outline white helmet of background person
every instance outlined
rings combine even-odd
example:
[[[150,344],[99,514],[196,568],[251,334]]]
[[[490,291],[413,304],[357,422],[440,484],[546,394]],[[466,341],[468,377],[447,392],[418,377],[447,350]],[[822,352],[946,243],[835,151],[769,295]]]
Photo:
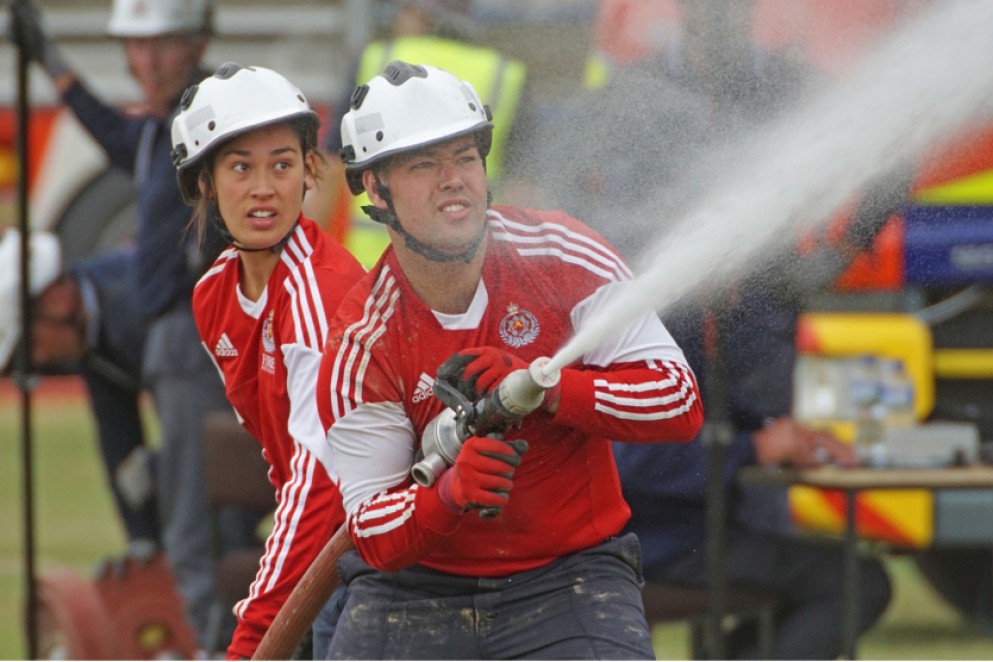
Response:
[[[255,66],[243,67],[236,63],[229,62],[220,66],[215,73],[185,91],[180,104],[180,111],[173,121],[171,130],[173,163],[177,169],[180,188],[184,201],[191,204],[200,197],[197,166],[216,145],[259,127],[299,118],[307,123],[307,142],[316,146],[319,118],[299,89],[279,73],[266,68]]]
[[[341,157],[346,166],[346,176],[351,192],[356,195],[364,191],[362,172],[392,156],[463,135],[476,134],[480,153],[484,160],[489,151],[492,138],[491,114],[471,85],[444,70],[428,65],[414,65],[400,61],[392,61],[383,71],[353,92],[349,110],[341,119],[342,148]]]
[[[213,0],[114,0],[111,17],[107,27],[108,34],[115,37],[146,37],[178,33],[212,32],[213,14]]]
[[[0,271],[0,371],[6,367],[21,335],[21,311],[20,294],[21,272],[21,233],[15,229],[7,229],[0,239],[0,263],[3,267]],[[36,297],[57,279],[61,272],[61,248],[57,236],[53,233],[37,231],[30,234],[30,258],[29,293],[32,298]]]

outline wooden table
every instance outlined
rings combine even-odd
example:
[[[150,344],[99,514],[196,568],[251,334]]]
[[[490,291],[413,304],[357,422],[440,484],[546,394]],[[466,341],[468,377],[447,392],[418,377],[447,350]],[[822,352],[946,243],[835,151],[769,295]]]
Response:
[[[773,468],[752,466],[739,470],[738,479],[745,483],[785,486],[801,485],[825,489],[840,490],[846,492],[846,523],[844,539],[844,590],[845,610],[842,626],[843,651],[849,659],[855,659],[858,627],[859,592],[856,503],[859,491],[881,489],[993,489],[993,465],[972,465],[961,467],[933,468],[845,468],[830,466],[808,469]]]

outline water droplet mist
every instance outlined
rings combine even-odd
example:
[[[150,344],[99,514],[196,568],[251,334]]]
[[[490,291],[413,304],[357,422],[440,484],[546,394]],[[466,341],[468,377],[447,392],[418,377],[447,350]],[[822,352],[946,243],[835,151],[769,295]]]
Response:
[[[646,265],[635,280],[624,286],[598,320],[571,339],[544,368],[549,372],[564,367],[642,313],[665,310],[684,297],[708,285],[725,282],[746,270],[758,257],[773,254],[792,244],[799,231],[823,224],[873,178],[916,159],[974,119],[993,116],[993,45],[989,29],[993,22],[993,2],[964,0],[937,3],[881,42],[850,75],[809,98],[798,110],[751,137],[726,160],[726,171],[709,173],[716,186],[705,192],[681,218],[655,240],[637,263]]]

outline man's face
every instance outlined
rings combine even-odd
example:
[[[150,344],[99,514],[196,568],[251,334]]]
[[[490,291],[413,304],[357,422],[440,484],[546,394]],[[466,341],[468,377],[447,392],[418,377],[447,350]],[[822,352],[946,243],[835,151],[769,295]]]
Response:
[[[165,116],[172,112],[175,101],[188,84],[206,49],[207,41],[205,35],[183,34],[171,34],[149,37],[130,37],[123,40],[124,49],[130,72],[140,87],[145,102],[156,115]]]
[[[421,242],[442,252],[457,255],[474,245],[485,228],[487,203],[487,182],[486,173],[474,136],[465,136],[392,158],[382,178],[391,193],[396,214],[403,228]],[[372,173],[368,171],[364,173],[367,191],[374,187]],[[376,205],[385,208],[385,201],[373,192],[370,197]]]

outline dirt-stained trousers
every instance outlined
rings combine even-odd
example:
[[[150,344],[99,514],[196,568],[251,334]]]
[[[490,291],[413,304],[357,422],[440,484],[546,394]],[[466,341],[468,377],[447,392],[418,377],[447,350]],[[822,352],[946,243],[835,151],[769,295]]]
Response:
[[[416,565],[396,573],[382,573],[363,562],[354,550],[342,557],[338,568],[349,592],[327,659],[655,659],[641,598],[641,559],[638,538],[629,534],[559,559],[537,569],[498,578],[456,576]]]

